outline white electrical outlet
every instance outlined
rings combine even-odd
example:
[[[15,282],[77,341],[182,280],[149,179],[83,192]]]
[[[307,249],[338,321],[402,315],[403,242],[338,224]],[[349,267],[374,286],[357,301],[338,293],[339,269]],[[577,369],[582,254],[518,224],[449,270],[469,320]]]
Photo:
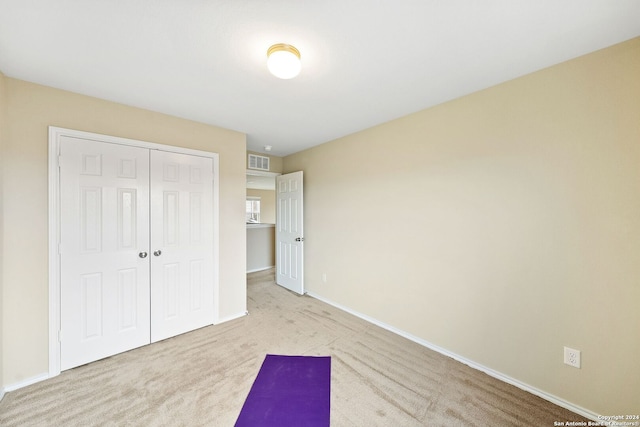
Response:
[[[581,368],[581,351],[567,347],[564,347],[564,363],[570,366],[572,366],[577,368]]]
[[[327,275],[326,273],[322,273],[322,282],[325,283],[327,282]]]

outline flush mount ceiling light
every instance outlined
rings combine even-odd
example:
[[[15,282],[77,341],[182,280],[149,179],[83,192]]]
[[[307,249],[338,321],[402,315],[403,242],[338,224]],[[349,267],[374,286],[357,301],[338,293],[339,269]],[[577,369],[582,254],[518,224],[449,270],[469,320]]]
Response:
[[[275,76],[282,79],[290,79],[298,75],[301,69],[300,56],[300,52],[293,46],[286,44],[280,43],[271,46],[267,52],[267,65],[270,72]]]

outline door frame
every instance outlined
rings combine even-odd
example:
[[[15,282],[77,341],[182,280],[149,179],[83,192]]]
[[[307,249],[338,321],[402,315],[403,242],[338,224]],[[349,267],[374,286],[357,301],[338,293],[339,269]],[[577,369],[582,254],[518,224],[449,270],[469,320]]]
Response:
[[[213,273],[214,325],[220,321],[219,290],[219,154],[216,153],[155,143],[100,134],[57,127],[49,125],[48,138],[48,277],[49,298],[48,302],[49,312],[49,377],[57,376],[61,373],[60,344],[60,298],[61,294],[60,271],[60,222],[61,218],[60,205],[60,167],[59,163],[60,149],[60,140],[62,136],[87,139],[99,142],[116,144],[204,157],[212,159],[213,163]]]

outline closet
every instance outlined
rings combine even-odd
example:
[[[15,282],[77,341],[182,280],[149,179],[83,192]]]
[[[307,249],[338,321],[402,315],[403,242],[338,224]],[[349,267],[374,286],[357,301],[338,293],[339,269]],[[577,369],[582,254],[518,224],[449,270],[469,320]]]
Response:
[[[79,137],[61,136],[59,140],[59,174],[60,369],[67,369],[212,324],[214,317],[214,266],[213,191],[214,167],[212,158],[169,151],[170,147],[158,149],[127,145]]]

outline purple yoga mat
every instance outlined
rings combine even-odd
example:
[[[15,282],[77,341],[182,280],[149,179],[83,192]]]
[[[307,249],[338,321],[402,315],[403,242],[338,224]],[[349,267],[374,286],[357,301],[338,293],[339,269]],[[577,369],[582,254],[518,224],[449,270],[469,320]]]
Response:
[[[267,355],[244,404],[235,426],[240,427],[288,427],[292,426],[325,427],[330,426],[330,392],[331,360],[329,356],[320,357]]]

